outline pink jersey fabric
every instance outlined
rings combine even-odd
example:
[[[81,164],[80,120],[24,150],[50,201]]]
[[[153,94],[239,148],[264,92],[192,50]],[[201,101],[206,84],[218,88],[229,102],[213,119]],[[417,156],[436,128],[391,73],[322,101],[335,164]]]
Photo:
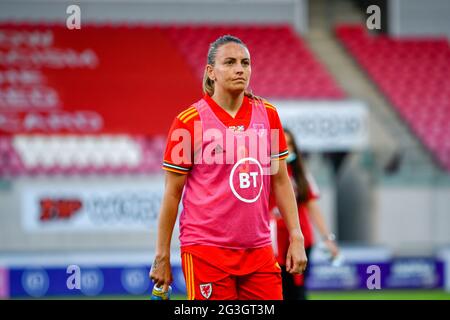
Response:
[[[270,193],[270,125],[264,105],[258,102],[252,102],[251,120],[248,128],[243,131],[230,130],[219,120],[203,98],[194,105],[199,112],[201,123],[196,126],[202,130],[199,135],[202,148],[194,157],[194,165],[188,176],[183,196],[183,208],[180,218],[180,240],[181,246],[197,245],[207,245],[232,249],[258,248],[271,244],[270,229],[270,216],[268,208],[268,201]],[[209,164],[214,158],[216,163]]]

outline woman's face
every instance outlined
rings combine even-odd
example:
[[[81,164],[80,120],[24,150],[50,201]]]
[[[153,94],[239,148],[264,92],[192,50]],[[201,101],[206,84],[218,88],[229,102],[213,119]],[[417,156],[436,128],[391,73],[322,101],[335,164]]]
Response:
[[[218,90],[220,86],[223,91],[234,92],[243,92],[248,86],[251,74],[250,56],[248,50],[240,44],[230,42],[218,48],[216,56],[215,65],[213,66],[207,65],[208,76],[215,82],[215,90]]]

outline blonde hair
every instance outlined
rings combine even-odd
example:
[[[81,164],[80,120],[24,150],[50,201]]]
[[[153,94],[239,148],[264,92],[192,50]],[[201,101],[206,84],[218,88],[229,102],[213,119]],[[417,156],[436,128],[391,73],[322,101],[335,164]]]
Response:
[[[207,71],[205,66],[205,69],[203,79],[203,93],[208,95],[211,96],[214,94],[214,83],[208,76]]]
[[[244,42],[238,38],[234,36],[230,35],[225,35],[218,38],[210,44],[207,56],[207,65],[214,66],[217,53],[217,50],[223,45],[229,43],[236,43],[242,46],[248,50],[248,49]],[[207,67],[205,66],[204,74],[203,79],[203,93],[212,96],[214,93],[214,81],[210,79],[207,73]],[[258,100],[262,100],[261,98],[256,96],[250,91],[245,90],[244,94],[248,97],[254,99]]]

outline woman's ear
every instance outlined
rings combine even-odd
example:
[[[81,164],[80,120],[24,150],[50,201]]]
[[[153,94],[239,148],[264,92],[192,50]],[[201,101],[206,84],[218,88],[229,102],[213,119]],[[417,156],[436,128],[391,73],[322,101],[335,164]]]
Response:
[[[206,71],[208,76],[210,80],[215,81],[214,69],[213,68],[211,65],[207,65],[206,67]]]

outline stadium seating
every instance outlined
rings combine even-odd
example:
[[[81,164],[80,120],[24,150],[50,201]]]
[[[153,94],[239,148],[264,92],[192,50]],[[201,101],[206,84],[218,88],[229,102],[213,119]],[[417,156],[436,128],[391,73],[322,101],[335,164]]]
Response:
[[[87,105],[103,119],[103,129],[95,134],[91,132],[10,132],[0,140],[0,176],[30,175],[151,173],[159,170],[165,141],[165,135],[174,116],[201,94],[201,83],[209,44],[222,34],[230,34],[240,37],[250,48],[253,69],[251,88],[254,93],[268,99],[299,99],[332,100],[344,98],[344,93],[289,25],[245,25],[240,26],[202,25],[191,26],[185,25],[162,26],[154,25],[95,25],[86,27],[81,40],[61,26],[44,26],[37,24],[38,28],[52,28],[55,49],[89,46],[99,57],[101,68],[93,66],[83,73],[58,71],[50,68],[40,70],[41,77],[51,84],[56,96],[61,100],[55,108],[64,111],[77,112],[80,106]],[[3,25],[8,30],[34,30],[32,25]],[[5,110],[5,118],[10,107],[6,96],[0,102],[0,116]],[[116,49],[120,42],[128,49],[122,52]],[[65,40],[68,36],[75,37],[69,45]],[[123,114],[125,100],[127,115]],[[164,113],[159,110],[160,106],[164,106]],[[111,38],[111,29],[116,30]],[[171,61],[168,65],[160,61]],[[28,113],[26,104],[22,108]]]
[[[10,177],[22,174],[33,175],[50,175],[61,174],[65,175],[80,174],[122,174],[155,172],[160,169],[163,141],[159,138],[150,138],[142,136],[116,135],[85,135],[81,136],[69,135],[55,135],[51,136],[41,135],[16,135],[12,137],[4,137],[0,139],[0,156],[2,160],[0,167],[0,176]]]
[[[336,28],[336,34],[345,47],[375,83],[383,94],[384,94],[401,117],[446,170],[450,170],[450,43],[445,39],[416,38],[398,39],[382,35],[374,36],[367,33],[362,26],[343,25]]]
[[[327,71],[317,60],[305,45],[300,37],[287,25],[275,25],[263,26],[255,25],[250,26],[174,26],[162,29],[184,55],[198,77],[202,79],[206,60],[206,54],[209,44],[222,34],[229,34],[237,36],[247,44],[251,53],[252,65],[252,72],[251,88],[258,95],[268,98],[293,99],[322,99],[331,100],[344,98],[344,93]]]

